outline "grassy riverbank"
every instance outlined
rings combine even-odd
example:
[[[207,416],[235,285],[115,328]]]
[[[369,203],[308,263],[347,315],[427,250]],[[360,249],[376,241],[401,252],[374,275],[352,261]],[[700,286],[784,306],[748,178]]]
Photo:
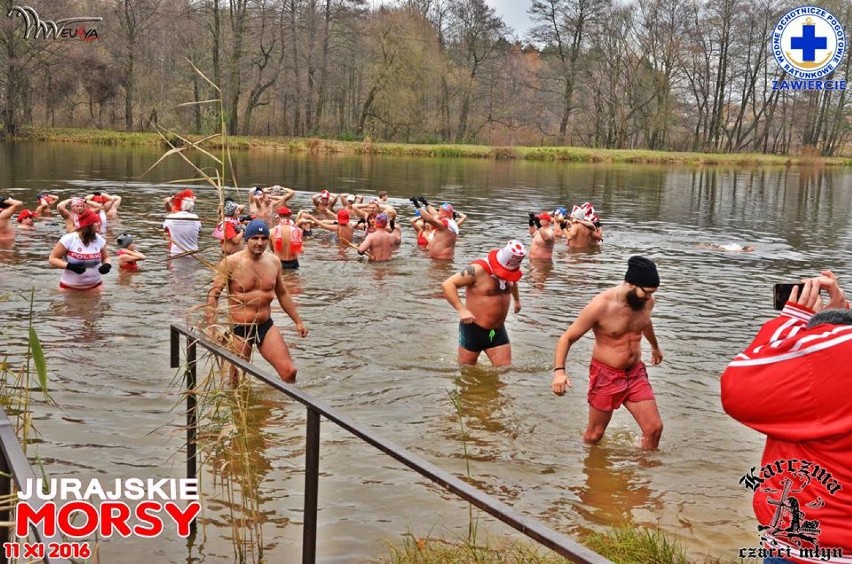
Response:
[[[228,142],[232,150],[259,150],[322,154],[345,154],[488,159],[604,163],[671,164],[681,165],[772,166],[852,166],[852,158],[824,158],[812,155],[784,156],[757,154],[723,154],[637,150],[616,150],[579,147],[495,147],[479,145],[375,143],[370,141],[343,141],[312,138],[254,137],[229,136]],[[157,133],[128,133],[108,130],[29,128],[22,134],[21,140],[100,144],[123,146],[144,146],[163,147],[163,141]],[[217,147],[215,139],[204,146]],[[189,136],[194,141],[200,136]]]
[[[528,564],[561,564],[568,561],[549,550],[527,541],[508,545],[486,541],[472,542],[454,542],[432,537],[419,538],[409,533],[404,535],[402,543],[389,547],[389,557],[377,559],[381,562],[393,564],[442,564],[449,562],[460,564],[513,564],[521,562]],[[604,533],[593,533],[580,539],[583,544],[616,564],[652,563],[657,564],[686,564],[690,562],[683,547],[677,539],[668,536],[659,530],[627,525],[613,527]],[[709,564],[723,564],[734,560],[707,555],[691,561]]]

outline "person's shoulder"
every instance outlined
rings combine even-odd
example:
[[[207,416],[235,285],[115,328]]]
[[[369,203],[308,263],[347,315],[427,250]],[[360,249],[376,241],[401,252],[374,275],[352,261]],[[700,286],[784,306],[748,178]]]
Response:
[[[615,286],[602,291],[592,298],[589,302],[586,307],[591,310],[602,311],[614,304],[617,304],[617,294],[619,287]]]
[[[67,243],[69,243],[74,240],[77,236],[76,232],[68,232],[70,233],[66,233],[60,237],[59,242],[62,243],[67,246]]]
[[[275,266],[276,268],[280,268],[280,260],[277,255],[270,252],[264,252],[262,258],[263,264]]]

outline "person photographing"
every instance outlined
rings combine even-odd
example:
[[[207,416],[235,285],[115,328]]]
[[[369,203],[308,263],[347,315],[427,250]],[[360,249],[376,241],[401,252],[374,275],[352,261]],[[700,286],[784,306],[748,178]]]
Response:
[[[736,420],[767,436],[760,467],[751,469],[755,479],[741,479],[742,484],[753,491],[753,507],[764,548],[774,550],[767,562],[813,562],[826,560],[809,556],[817,549],[852,555],[852,467],[852,402],[848,393],[852,383],[852,311],[833,271],[825,270],[818,276],[806,279],[802,288],[795,287],[779,315],[763,324],[751,344],[728,365],[721,377],[721,403],[726,413]]]

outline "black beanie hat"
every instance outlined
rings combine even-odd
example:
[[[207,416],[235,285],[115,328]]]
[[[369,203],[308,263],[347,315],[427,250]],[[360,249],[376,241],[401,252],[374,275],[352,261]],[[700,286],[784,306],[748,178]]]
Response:
[[[636,286],[642,287],[655,288],[659,286],[660,281],[656,266],[654,262],[642,256],[632,256],[628,261],[628,268],[625,277],[625,281]]]

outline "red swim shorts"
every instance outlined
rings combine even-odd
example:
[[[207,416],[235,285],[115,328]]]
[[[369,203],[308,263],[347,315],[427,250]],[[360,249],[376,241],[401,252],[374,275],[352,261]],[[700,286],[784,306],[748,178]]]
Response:
[[[590,366],[590,375],[588,397],[588,403],[593,407],[602,411],[613,411],[621,406],[625,402],[636,402],[656,399],[649,382],[645,365],[641,361],[627,369],[616,369],[592,359]]]

